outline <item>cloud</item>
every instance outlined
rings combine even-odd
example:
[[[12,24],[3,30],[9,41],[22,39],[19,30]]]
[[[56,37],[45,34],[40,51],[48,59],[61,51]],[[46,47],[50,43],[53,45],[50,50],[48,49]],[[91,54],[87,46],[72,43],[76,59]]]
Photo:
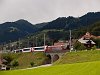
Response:
[[[29,21],[34,24],[35,23],[50,21],[57,18],[58,17],[64,16],[66,17],[71,15],[74,16],[79,16],[83,15],[88,12],[91,11],[98,11],[100,10],[99,6],[100,8],[100,4],[99,0],[0,0],[0,22],[3,23],[1,22],[11,21],[15,21],[19,19],[25,19]]]
[[[0,4],[3,3],[4,0],[0,0]]]

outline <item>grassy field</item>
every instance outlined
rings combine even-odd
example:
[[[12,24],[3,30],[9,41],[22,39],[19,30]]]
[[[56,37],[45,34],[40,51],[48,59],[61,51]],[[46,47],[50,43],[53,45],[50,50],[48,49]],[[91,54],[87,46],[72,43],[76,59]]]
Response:
[[[44,53],[42,52],[35,52],[33,53],[19,53],[11,54],[13,53],[9,54],[3,54],[3,56],[9,56],[13,59],[14,59],[11,63],[16,60],[17,62],[18,60],[19,66],[15,68],[18,68],[16,69],[22,68],[26,68],[31,67],[30,62],[34,62],[35,67],[36,65],[40,65],[43,64],[44,60],[45,62],[46,57]]]
[[[70,64],[75,63],[89,62],[96,61],[100,61],[100,50],[94,50],[92,51],[82,51],[76,52],[72,52],[64,53],[66,54],[61,57],[63,58],[60,58],[56,63],[55,61],[54,65],[63,64],[67,64],[72,63]]]
[[[48,67],[38,68],[33,69],[29,70],[19,70],[5,71],[0,72],[0,75],[100,75],[100,61],[96,61],[94,62],[87,62],[81,63],[69,64],[57,65]]]
[[[96,50],[92,51],[85,51],[73,52],[65,53],[65,55],[56,62],[55,62],[53,66],[47,67],[36,68],[28,70],[29,69],[25,70],[18,70],[4,71],[0,71],[0,75],[100,75],[100,52],[99,50]],[[17,56],[16,60],[18,60],[19,61],[21,66],[25,67],[25,65],[29,66],[29,61],[31,60],[37,63],[40,63],[40,61],[41,59],[41,62],[44,60],[43,57],[43,55],[45,59],[45,55],[42,53],[43,54],[39,53],[27,53],[23,54],[20,54],[22,55],[18,54],[14,56],[13,54],[13,57]],[[23,61],[25,62],[27,63],[23,63]],[[37,61],[38,59],[39,61]]]

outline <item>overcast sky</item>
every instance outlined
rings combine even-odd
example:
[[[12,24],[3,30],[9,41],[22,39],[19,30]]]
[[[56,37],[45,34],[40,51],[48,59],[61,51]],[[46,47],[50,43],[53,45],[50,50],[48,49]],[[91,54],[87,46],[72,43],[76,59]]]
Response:
[[[9,21],[11,22],[14,21],[21,19],[23,19],[27,20],[32,23],[34,24],[43,22],[47,22],[55,19],[58,17],[63,17],[74,16],[76,17],[81,16],[87,13],[88,12],[95,12],[100,11],[100,0],[0,0],[0,23],[6,22]]]

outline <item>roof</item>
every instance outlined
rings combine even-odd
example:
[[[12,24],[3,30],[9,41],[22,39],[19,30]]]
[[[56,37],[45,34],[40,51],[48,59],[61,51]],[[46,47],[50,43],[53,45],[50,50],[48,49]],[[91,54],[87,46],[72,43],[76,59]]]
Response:
[[[96,43],[91,40],[85,40],[82,38],[78,40],[80,42],[84,44],[88,44],[89,41],[91,41],[91,44],[95,44]]]
[[[54,43],[54,46],[63,46],[68,43],[61,41]]]

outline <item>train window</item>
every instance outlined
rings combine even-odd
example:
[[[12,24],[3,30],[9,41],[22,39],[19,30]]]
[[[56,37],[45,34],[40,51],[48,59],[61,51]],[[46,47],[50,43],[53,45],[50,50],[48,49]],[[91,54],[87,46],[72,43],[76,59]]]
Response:
[[[22,52],[22,50],[18,50],[21,52]]]
[[[23,51],[30,51],[30,49],[23,49]]]
[[[40,47],[38,48],[34,48],[34,50],[44,50],[44,47]]]

